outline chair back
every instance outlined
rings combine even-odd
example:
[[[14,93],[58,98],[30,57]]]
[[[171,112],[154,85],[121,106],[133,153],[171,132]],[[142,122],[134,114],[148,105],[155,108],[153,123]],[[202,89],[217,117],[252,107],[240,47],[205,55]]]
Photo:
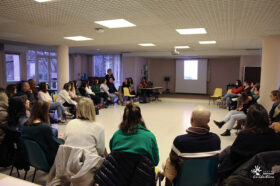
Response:
[[[24,145],[26,150],[29,162],[31,166],[39,170],[46,171],[44,172],[49,172],[50,168],[50,167],[47,160],[46,156],[42,149],[36,141],[24,138],[23,139]]]
[[[59,94],[53,94],[53,101],[56,102],[58,95]]]
[[[218,158],[216,155],[215,157],[199,158],[193,158],[184,160],[183,164],[182,164],[178,174],[174,185],[177,186],[206,186],[213,185],[217,182],[217,178]]]
[[[130,95],[129,89],[127,87],[123,87],[123,95],[129,97]]]
[[[216,88],[213,95],[210,97],[217,98],[222,97],[222,88]]]
[[[228,89],[227,94],[232,92],[232,89]]]

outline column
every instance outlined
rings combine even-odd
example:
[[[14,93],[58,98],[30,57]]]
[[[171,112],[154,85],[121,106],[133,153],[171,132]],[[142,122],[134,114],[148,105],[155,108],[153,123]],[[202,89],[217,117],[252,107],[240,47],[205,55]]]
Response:
[[[57,47],[57,67],[58,85],[58,91],[62,90],[65,83],[69,82],[69,50],[68,46],[62,45],[61,45]]]
[[[272,103],[270,99],[270,94],[272,90],[274,90],[279,89],[280,85],[280,35],[277,35],[273,36],[267,36],[263,38],[262,57],[261,76],[261,80],[260,87],[261,85],[260,94],[261,94],[260,99],[260,103],[269,111],[272,105]]]

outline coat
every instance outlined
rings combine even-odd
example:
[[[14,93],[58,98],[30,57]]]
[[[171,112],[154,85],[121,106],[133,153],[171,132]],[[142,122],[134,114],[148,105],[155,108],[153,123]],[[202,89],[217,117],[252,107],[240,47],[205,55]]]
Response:
[[[256,155],[237,169],[224,181],[222,185],[225,186],[237,186],[235,185],[242,186],[278,186],[280,182],[280,151],[269,151],[267,152],[263,152]],[[259,176],[263,176],[270,174],[271,178],[263,178],[259,177],[259,179],[256,175],[256,167],[257,165],[260,169]]]
[[[94,175],[96,171],[102,164],[104,162],[104,158],[89,152],[85,149],[65,145],[61,145],[58,150],[55,160],[55,162],[50,171],[48,175],[47,186],[59,186],[63,185],[64,186],[68,185],[77,186],[92,186],[93,184]]]
[[[146,156],[137,154],[119,151],[114,151],[106,157],[105,161],[101,167],[98,171],[95,176],[95,186],[156,186],[155,175],[155,169],[153,164],[151,160]]]
[[[0,144],[1,144],[5,136],[5,130],[7,129],[8,123],[8,104],[4,102],[0,102]]]

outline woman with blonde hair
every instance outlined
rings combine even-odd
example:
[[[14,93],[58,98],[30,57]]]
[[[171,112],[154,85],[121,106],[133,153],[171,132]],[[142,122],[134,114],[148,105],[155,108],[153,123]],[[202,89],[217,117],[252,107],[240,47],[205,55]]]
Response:
[[[104,129],[102,125],[100,123],[96,122],[96,117],[95,108],[93,103],[91,99],[83,97],[79,101],[77,105],[76,119],[70,121],[67,125],[65,131],[65,144],[71,146],[78,147],[86,149],[90,152],[97,155],[102,156],[104,155],[105,147],[105,138]]]
[[[6,94],[7,93],[1,92],[0,95],[0,144],[1,144],[5,136],[5,131],[8,126],[8,98]]]

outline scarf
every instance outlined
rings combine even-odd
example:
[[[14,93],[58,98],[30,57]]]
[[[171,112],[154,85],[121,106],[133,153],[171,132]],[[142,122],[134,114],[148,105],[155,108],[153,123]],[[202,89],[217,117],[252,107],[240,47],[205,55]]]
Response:
[[[201,134],[201,135],[209,133],[210,129],[208,125],[207,126],[201,127],[190,127],[185,131],[188,132],[197,134]]]

